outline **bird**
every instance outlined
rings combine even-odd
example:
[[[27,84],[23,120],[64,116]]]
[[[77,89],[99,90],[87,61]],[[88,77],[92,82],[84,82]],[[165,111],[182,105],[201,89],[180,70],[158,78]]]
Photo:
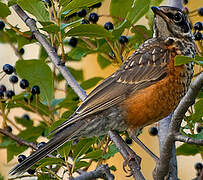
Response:
[[[176,56],[181,55],[193,58],[195,55],[195,48],[193,35],[191,31],[190,21],[181,9],[168,6],[151,7],[154,14],[153,37],[145,41],[114,73],[105,79],[94,89],[89,94],[79,107],[75,111],[72,116],[59,126],[52,132],[53,136],[44,146],[34,152],[19,164],[9,171],[11,175],[22,174],[37,162],[48,155],[61,146],[66,142],[84,137],[100,136],[106,134],[111,130],[116,131],[126,131],[130,134],[136,133],[139,129],[156,122],[165,117],[175,110],[181,99],[187,91],[193,75],[193,68],[194,64],[192,62],[178,66],[174,65]]]

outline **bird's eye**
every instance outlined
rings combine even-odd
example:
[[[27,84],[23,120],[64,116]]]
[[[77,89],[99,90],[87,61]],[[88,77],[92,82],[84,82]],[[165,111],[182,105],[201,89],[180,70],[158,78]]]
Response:
[[[177,21],[177,23],[182,21],[182,15],[180,13],[176,13],[173,18],[176,23]]]

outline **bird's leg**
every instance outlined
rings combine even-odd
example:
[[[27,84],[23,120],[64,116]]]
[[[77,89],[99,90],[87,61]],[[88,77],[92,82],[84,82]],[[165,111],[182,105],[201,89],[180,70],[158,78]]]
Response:
[[[135,143],[136,143],[146,152],[157,162],[159,161],[159,158],[148,148],[143,144],[137,136],[136,133],[138,131],[128,130],[128,132],[130,136],[133,140]]]
[[[128,165],[131,169],[131,165],[135,166],[137,170],[138,170],[142,169],[140,168],[141,158],[128,146],[125,142],[117,133],[118,132],[111,131],[110,130],[109,135],[111,139],[114,143],[119,151],[122,155],[124,159],[123,165],[123,169],[126,173],[127,172],[125,168]],[[132,171],[131,174],[128,176],[131,176],[132,175]]]

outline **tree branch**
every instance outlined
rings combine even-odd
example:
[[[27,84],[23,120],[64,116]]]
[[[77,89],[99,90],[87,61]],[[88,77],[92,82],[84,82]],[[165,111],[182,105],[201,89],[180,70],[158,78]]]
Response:
[[[186,143],[190,144],[203,145],[203,140],[201,139],[194,139],[190,137],[185,136],[179,133],[176,135],[175,135],[174,139],[175,137],[175,141],[185,142]]]
[[[137,180],[143,180],[145,179],[140,170],[140,166],[141,158],[128,146],[127,145],[123,140],[117,133],[113,131],[109,131],[109,133],[108,133],[111,139],[115,144],[119,151],[123,157],[125,161],[128,165],[134,178]]]
[[[98,178],[102,178],[106,180],[112,180],[114,179],[114,175],[110,173],[110,169],[109,169],[108,165],[101,165],[97,167],[96,170],[85,173],[79,176],[74,178],[73,176],[71,179],[72,180],[85,180]]]
[[[21,7],[16,4],[11,7],[14,9],[14,10],[18,15],[25,23],[30,29],[33,34],[37,40],[42,46],[45,50],[53,63],[54,64],[70,86],[82,101],[87,97],[86,93],[80,86],[74,78],[70,73],[67,68],[63,65],[60,63],[62,62],[55,51],[55,50],[47,40],[37,29],[35,20],[30,18],[21,8]],[[122,138],[118,135],[114,137],[111,136],[114,134],[115,134],[115,132],[109,131],[110,137],[112,140],[116,145],[116,146],[120,145],[114,142],[118,142],[122,140]],[[129,148],[127,144],[123,144],[124,148],[125,149]],[[132,168],[135,168],[136,170],[137,166],[136,166]],[[141,178],[140,180],[142,179],[143,180],[145,178]],[[136,172],[136,173],[138,172],[134,171],[132,172]],[[134,177],[136,177],[135,174]],[[141,174],[140,177],[142,176]]]
[[[30,29],[33,34],[39,43],[40,43],[47,53],[51,60],[70,86],[79,97],[82,101],[86,98],[86,93],[80,86],[68,70],[65,65],[62,64],[62,62],[55,51],[55,50],[47,40],[38,30],[36,27],[36,23],[34,19],[30,18],[21,8],[21,7],[16,4],[17,5],[13,5],[12,7],[18,15],[26,24]]]
[[[174,112],[169,129],[168,134],[163,144],[163,148],[161,149],[160,156],[160,162],[157,164],[153,174],[154,175],[154,179],[161,180],[163,180],[166,175],[167,175],[169,167],[169,163],[166,163],[170,161],[172,150],[172,149],[175,139],[176,141],[175,136],[179,131],[180,126],[184,116],[188,109],[195,101],[195,99],[200,89],[203,85],[203,73],[200,74],[200,75],[196,77],[194,81],[191,85],[188,91],[181,101],[180,102],[178,106]]]
[[[21,138],[20,138],[17,136],[11,133],[4,129],[1,129],[0,127],[0,133],[10,138],[15,141],[20,145],[24,145],[32,148],[36,150],[37,149],[36,144],[32,142],[28,142]]]

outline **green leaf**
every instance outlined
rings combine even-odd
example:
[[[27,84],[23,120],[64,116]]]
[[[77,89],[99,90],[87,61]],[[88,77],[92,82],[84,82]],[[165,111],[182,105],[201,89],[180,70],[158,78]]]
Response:
[[[71,11],[75,9],[83,8],[84,7],[88,7],[93,5],[97,3],[103,1],[101,0],[76,0],[72,1],[69,3],[64,7],[63,6],[62,13],[66,11],[70,12]]]
[[[13,6],[11,5],[17,4],[17,0],[9,0],[8,3],[8,7]]]
[[[98,54],[97,59],[97,61],[99,65],[101,68],[102,69],[103,69],[110,65],[111,63],[111,61],[110,61],[100,54]]]
[[[4,18],[11,14],[11,12],[7,6],[7,5],[1,2],[0,3],[0,17]]]
[[[117,146],[116,148],[115,144],[110,145],[108,148],[108,152],[102,157],[105,159],[109,159],[109,158],[114,156],[118,151]]]
[[[50,158],[45,158],[41,160],[40,161],[40,167],[39,165],[40,168],[44,167],[48,165],[61,164],[65,162],[60,158],[52,158],[48,157]]]
[[[89,163],[84,161],[77,161],[75,164],[73,172],[74,172],[78,169],[80,169],[80,168],[89,166]]]
[[[193,115],[193,119],[202,119],[203,115],[203,98],[199,100],[195,103],[194,107],[195,111],[195,113]]]
[[[7,162],[11,161],[14,157],[15,156],[16,156],[25,151],[27,148],[26,146],[20,146],[15,143],[10,144],[7,148]]]
[[[176,150],[176,154],[179,155],[183,155],[188,156],[193,155],[193,156],[197,154],[198,153],[199,153],[198,147],[196,145],[192,144],[188,144],[184,143],[183,145],[179,146]]]
[[[149,11],[150,5],[150,0],[137,0],[135,1],[134,1],[133,5],[129,11],[129,13],[128,13],[126,18],[131,24],[135,24],[141,17]]]
[[[192,135],[190,136],[196,139],[203,139],[203,131],[200,132],[200,133]]]
[[[94,142],[95,144],[96,138],[89,138],[87,139],[83,139],[78,142],[75,146],[74,145],[72,149],[73,151],[73,157],[76,161],[77,159],[77,158],[84,154],[84,152],[85,154]]]
[[[16,122],[22,125],[24,125],[22,126],[29,128],[27,127],[32,127],[33,125],[33,121],[32,120],[28,120],[24,118],[15,117]]]
[[[154,14],[151,9],[147,12],[146,17],[148,19],[148,23],[150,27],[151,30],[153,28],[153,24]],[[160,4],[163,0],[151,0],[150,7],[155,6],[159,6]]]
[[[77,48],[78,47],[74,48],[68,53],[68,57],[69,57],[71,58],[66,58],[68,59],[72,58],[70,59],[73,60],[80,61],[82,57],[86,56],[87,52],[85,49]]]
[[[84,77],[83,74],[83,70],[77,70],[70,67],[68,67],[69,72],[71,73],[76,80],[77,81],[83,81]]]
[[[133,0],[111,0],[110,9],[110,13],[113,19],[114,23],[118,23],[119,22],[118,18],[122,18],[125,19],[127,14],[130,10],[133,3]],[[121,7],[125,7],[126,8],[121,8]]]
[[[19,6],[28,12],[36,17],[38,21],[44,22],[48,22],[49,20],[49,14],[44,4],[41,0],[18,0],[17,2]]]
[[[34,126],[30,127],[22,131],[18,134],[18,136],[28,141],[32,142],[36,141],[36,140],[40,135],[41,137],[42,132],[44,131],[44,127],[41,126],[33,127]]]
[[[22,36],[16,36],[17,41],[18,45],[18,50],[20,50],[24,45],[29,44],[36,42],[36,40],[35,39],[31,40],[28,39]]]
[[[71,150],[72,145],[72,141],[70,141],[66,143],[57,150],[61,156],[62,157],[67,157],[69,154]]]
[[[51,101],[53,97],[53,89],[54,91],[53,84],[53,79],[52,72],[50,68],[47,64],[42,61],[38,60],[20,60],[16,62],[16,71],[19,76],[24,79],[28,80],[30,84],[30,86],[37,85],[39,86],[41,91],[40,96],[41,97],[43,101]]]
[[[60,31],[60,29],[56,24],[52,23],[52,24],[45,26],[42,28],[41,29],[49,33],[56,33]]]
[[[97,160],[101,158],[102,158],[102,152],[104,152],[100,149],[98,150],[92,151],[88,153],[83,157],[81,158],[84,159],[97,159]]]
[[[175,58],[175,66],[178,66],[189,63],[190,62],[194,61],[194,59],[186,56],[177,55]]]
[[[81,83],[81,87],[85,90],[86,90],[95,86],[98,82],[102,80],[104,78],[99,77],[95,77],[90,79],[89,79]]]
[[[111,38],[112,36],[111,32],[108,31],[101,26],[96,24],[82,24],[80,25],[75,27],[69,30],[66,34],[68,36],[77,36],[94,37],[107,37]]]

